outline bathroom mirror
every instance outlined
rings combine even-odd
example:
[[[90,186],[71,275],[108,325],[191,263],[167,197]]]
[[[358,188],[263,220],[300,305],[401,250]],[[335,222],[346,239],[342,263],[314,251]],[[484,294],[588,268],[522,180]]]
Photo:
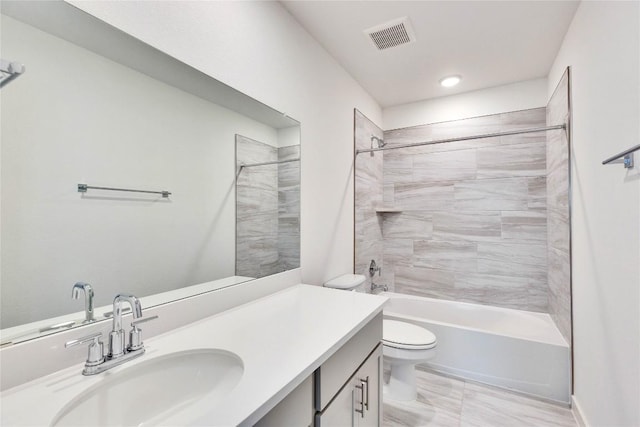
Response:
[[[1,160],[1,310],[2,344],[13,343],[81,325],[85,318],[84,297],[72,300],[72,287],[77,281],[92,284],[96,320],[104,319],[117,292],[133,293],[148,307],[299,267],[300,123],[120,31],[62,1],[28,2],[2,1],[1,48],[3,60],[24,64],[25,71],[1,88]],[[236,186],[236,177],[250,179],[263,166],[251,167],[252,157],[236,162],[236,135],[261,143],[274,153],[274,188]],[[236,196],[251,187],[251,207],[261,215],[252,219],[269,223],[274,232],[268,254],[263,244],[254,244],[242,230],[252,230],[244,207],[236,230]],[[257,270],[237,269],[238,264],[267,258],[274,268]],[[237,242],[236,233],[249,239]],[[280,167],[278,156],[287,161]],[[271,202],[267,209],[259,204]]]

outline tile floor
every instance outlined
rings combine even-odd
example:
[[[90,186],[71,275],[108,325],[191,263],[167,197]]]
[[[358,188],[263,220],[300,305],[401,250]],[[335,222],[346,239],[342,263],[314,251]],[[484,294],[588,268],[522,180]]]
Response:
[[[571,411],[567,408],[533,399],[492,387],[443,376],[426,370],[418,369],[418,397],[416,401],[405,403],[386,400],[384,406],[383,427],[419,427],[426,426],[449,427],[545,427],[549,426],[570,427],[578,427]]]

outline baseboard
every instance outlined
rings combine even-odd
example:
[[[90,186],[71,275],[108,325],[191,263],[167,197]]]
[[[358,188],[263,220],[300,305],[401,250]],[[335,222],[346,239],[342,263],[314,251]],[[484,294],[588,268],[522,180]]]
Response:
[[[575,395],[572,395],[572,402],[571,407],[572,413],[579,427],[588,427],[588,425],[583,414],[583,412],[579,403]]]

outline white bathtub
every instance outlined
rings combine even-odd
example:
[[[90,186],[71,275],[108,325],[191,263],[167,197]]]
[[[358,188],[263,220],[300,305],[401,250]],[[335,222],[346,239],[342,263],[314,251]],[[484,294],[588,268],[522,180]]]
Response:
[[[410,322],[425,327],[437,336],[436,357],[426,364],[429,368],[452,375],[510,389],[562,403],[570,403],[571,374],[569,346],[548,314],[531,312],[421,297],[417,297],[387,292],[380,294],[390,298],[384,309],[384,317]]]

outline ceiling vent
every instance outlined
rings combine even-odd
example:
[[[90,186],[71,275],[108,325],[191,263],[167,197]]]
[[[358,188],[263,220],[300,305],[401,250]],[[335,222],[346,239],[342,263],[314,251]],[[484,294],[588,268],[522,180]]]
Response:
[[[408,18],[406,17],[402,17],[368,29],[364,31],[379,50],[383,50],[404,44],[410,43],[415,41],[415,35]]]

